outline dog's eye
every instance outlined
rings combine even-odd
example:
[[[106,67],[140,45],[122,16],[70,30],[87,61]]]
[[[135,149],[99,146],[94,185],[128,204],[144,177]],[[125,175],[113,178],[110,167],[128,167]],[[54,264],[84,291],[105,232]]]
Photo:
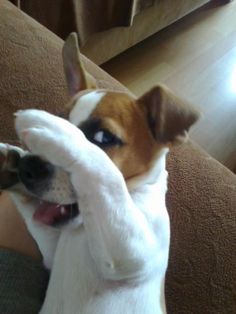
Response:
[[[106,146],[121,145],[122,143],[121,139],[120,139],[116,136],[107,130],[98,130],[94,135],[92,141],[99,146],[103,146],[102,147]]]

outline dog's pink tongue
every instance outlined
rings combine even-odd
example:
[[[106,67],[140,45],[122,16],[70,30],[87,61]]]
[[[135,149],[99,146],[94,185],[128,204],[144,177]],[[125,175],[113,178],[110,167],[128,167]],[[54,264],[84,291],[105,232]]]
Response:
[[[33,216],[34,220],[49,225],[53,224],[58,218],[64,215],[66,215],[66,211],[64,206],[56,204],[51,203],[43,202],[35,212]]]

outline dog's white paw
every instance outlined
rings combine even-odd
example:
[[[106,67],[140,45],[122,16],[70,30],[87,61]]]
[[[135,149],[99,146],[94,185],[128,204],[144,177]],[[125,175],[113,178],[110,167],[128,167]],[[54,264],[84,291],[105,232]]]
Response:
[[[76,156],[76,147],[82,145],[87,141],[83,133],[75,126],[66,120],[40,110],[25,110],[16,113],[15,128],[20,139],[32,153],[42,157],[53,164],[66,169],[70,167],[75,162]]]
[[[26,129],[35,128],[46,128],[52,131],[57,132],[69,132],[69,133],[77,131],[77,128],[68,121],[64,119],[51,114],[47,112],[42,110],[33,109],[29,109],[27,110],[21,110],[16,112],[15,115],[15,129],[20,139],[21,137],[22,132]]]

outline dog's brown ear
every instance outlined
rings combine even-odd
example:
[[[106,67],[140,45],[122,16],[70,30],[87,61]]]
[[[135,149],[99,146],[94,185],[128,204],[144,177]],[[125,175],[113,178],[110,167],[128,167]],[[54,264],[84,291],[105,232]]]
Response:
[[[73,96],[78,92],[82,90],[87,89],[96,88],[96,82],[95,78],[90,75],[85,69],[81,61],[77,35],[76,33],[71,33],[66,40],[64,44],[62,52],[64,69],[65,74],[70,95]]]
[[[153,135],[156,140],[164,144],[175,144],[180,143],[186,141],[188,137],[187,133],[189,129],[199,118],[199,114],[191,105],[175,96],[168,88],[160,85],[158,85],[138,99],[138,103],[140,104],[144,111],[147,117],[149,125],[151,129]]]

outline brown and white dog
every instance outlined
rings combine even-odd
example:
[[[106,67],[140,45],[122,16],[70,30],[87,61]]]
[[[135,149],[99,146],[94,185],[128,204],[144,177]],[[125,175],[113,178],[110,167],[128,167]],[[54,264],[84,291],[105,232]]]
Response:
[[[97,89],[94,80],[86,73],[80,60],[76,36],[72,33],[64,44],[63,57],[65,72],[70,93],[73,97],[69,105],[70,110],[69,121],[39,110],[25,110],[16,113],[15,125],[18,136],[28,151],[5,144],[0,144],[1,163],[0,182],[2,189],[10,189],[12,196],[43,256],[46,267],[51,269],[50,280],[44,304],[40,313],[49,314],[104,314],[133,313],[138,314],[165,313],[164,283],[168,260],[170,236],[169,219],[165,203],[165,197],[167,186],[166,156],[171,146],[186,140],[189,128],[198,119],[198,114],[189,105],[175,97],[167,88],[160,86],[155,87],[138,99],[129,94]]]

